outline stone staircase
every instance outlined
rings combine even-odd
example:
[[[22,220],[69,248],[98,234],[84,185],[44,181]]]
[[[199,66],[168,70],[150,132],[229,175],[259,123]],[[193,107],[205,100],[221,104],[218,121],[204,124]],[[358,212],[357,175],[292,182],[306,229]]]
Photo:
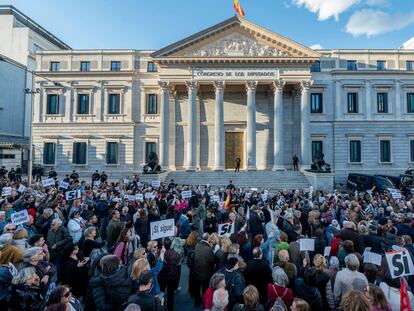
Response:
[[[172,178],[176,184],[202,185],[206,185],[208,184],[215,187],[222,187],[228,185],[230,180],[231,180],[236,187],[245,187],[258,188],[259,190],[266,189],[270,191],[276,191],[286,189],[302,189],[309,188],[310,184],[305,176],[301,172],[293,171],[240,171],[242,172],[226,171],[221,172],[213,171],[198,171],[194,172],[178,171],[170,171],[164,182],[169,183]]]

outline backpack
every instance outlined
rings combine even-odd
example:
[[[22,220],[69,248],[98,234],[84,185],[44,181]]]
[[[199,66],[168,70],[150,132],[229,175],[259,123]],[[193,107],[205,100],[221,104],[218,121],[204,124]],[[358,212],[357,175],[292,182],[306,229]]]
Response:
[[[286,294],[288,289],[286,287],[282,296],[279,296],[273,285],[272,287],[276,295],[276,299],[273,305],[270,309],[269,311],[287,311],[288,309],[283,299]]]

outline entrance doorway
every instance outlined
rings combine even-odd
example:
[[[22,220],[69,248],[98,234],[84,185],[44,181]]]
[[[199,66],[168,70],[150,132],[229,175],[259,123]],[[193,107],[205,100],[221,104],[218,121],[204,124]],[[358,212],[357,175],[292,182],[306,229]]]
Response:
[[[244,166],[244,159],[243,132],[226,132],[225,135],[225,169],[235,169],[236,165],[235,160],[237,155],[240,157],[241,161],[240,167],[243,168]]]

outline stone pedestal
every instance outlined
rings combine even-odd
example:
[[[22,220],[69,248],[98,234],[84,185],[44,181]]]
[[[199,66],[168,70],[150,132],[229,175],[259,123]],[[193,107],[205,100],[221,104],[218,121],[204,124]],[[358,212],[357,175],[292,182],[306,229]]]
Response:
[[[316,190],[328,191],[329,192],[334,190],[334,173],[320,173],[305,171],[303,171],[303,173],[308,180],[309,182],[314,188]]]

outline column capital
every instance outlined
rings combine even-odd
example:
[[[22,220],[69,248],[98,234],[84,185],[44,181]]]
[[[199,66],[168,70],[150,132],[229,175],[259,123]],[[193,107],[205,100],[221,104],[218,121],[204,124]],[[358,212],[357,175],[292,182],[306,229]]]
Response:
[[[283,91],[283,89],[286,83],[285,80],[281,79],[280,79],[273,81],[273,83],[272,87],[274,92]]]
[[[256,92],[257,84],[258,86],[258,81],[246,81],[246,91],[249,91]]]
[[[313,81],[309,80],[302,80],[300,83],[300,87],[302,92],[305,91],[309,91],[309,90],[313,83]]]
[[[213,81],[213,85],[215,89],[216,93],[218,91],[223,91],[225,87],[225,81]]]
[[[398,84],[402,83],[401,82],[401,80],[397,79],[395,79],[395,83]]]
[[[372,83],[371,82],[371,80],[369,79],[365,79],[365,83],[368,84]]]
[[[197,90],[198,86],[198,82],[194,80],[188,80],[190,81],[186,81],[185,84],[188,90],[189,91],[193,91]]]
[[[169,92],[170,88],[169,89],[170,84],[169,81],[161,80],[157,82],[159,83],[158,84],[163,92]]]

